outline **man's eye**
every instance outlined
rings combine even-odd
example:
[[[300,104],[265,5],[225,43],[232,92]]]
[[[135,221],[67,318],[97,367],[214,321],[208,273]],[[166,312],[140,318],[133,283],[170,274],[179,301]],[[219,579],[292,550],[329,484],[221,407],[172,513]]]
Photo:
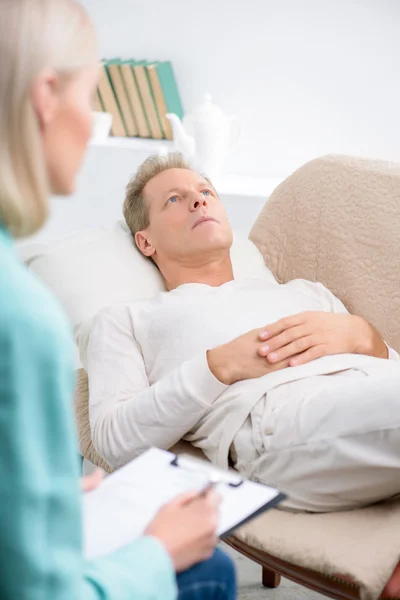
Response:
[[[210,195],[211,195],[211,191],[206,189],[207,190],[202,190],[201,194],[202,192],[202,194],[207,196]]]
[[[178,201],[178,197],[177,196],[173,196],[168,199],[168,203],[176,203]]]

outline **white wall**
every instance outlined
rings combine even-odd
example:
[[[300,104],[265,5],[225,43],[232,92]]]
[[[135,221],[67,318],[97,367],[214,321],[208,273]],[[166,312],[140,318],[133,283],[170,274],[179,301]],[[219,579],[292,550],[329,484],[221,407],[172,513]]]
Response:
[[[400,87],[398,70],[400,51],[400,2],[392,0],[82,0],[98,27],[102,57],[107,58],[114,56],[173,60],[185,108],[191,110],[203,93],[210,90],[216,102],[229,112],[238,114],[243,122],[244,134],[240,146],[231,157],[227,166],[229,172],[260,175],[284,175],[309,158],[332,152],[400,160]]]

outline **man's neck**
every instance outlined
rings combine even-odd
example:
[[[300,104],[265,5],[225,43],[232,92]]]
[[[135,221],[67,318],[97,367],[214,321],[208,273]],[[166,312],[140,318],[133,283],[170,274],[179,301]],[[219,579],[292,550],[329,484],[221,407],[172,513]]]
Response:
[[[166,286],[169,291],[174,289],[182,285],[190,283],[199,283],[208,285],[213,287],[217,287],[234,279],[232,264],[229,253],[226,256],[205,262],[189,265],[185,264],[173,265],[173,268],[163,269],[162,272],[165,280]]]

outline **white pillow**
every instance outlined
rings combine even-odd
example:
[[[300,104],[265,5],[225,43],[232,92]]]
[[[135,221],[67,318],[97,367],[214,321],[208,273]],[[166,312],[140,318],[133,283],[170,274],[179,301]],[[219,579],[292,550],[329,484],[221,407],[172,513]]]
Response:
[[[63,237],[60,241],[51,243],[33,243],[20,248],[21,258],[59,298],[70,320],[78,346],[82,363],[86,366],[86,354],[92,320],[96,313],[106,306],[120,302],[151,298],[158,292],[165,289],[162,278],[157,268],[137,250],[129,230],[123,221],[119,221],[110,229],[86,230]],[[264,279],[275,282],[275,278],[265,265],[261,254],[252,242],[235,234],[231,254],[235,279],[249,278]]]

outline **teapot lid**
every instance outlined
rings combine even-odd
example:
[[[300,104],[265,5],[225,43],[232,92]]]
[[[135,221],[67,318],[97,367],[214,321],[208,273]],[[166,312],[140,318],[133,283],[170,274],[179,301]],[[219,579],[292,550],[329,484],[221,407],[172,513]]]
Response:
[[[221,108],[216,105],[212,103],[212,96],[208,93],[204,95],[204,101],[194,109],[190,116],[194,115],[199,116],[207,116],[211,115],[220,116],[225,116],[224,112]]]

